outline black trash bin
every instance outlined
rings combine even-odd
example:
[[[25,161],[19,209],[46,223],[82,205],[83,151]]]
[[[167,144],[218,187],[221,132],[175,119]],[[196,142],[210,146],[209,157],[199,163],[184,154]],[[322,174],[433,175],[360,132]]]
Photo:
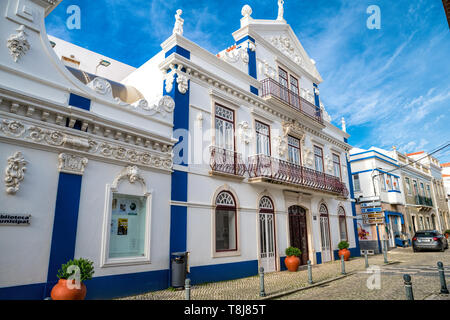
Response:
[[[171,264],[172,268],[171,279],[171,286],[175,288],[180,287],[184,287],[186,278],[187,270],[187,261],[188,253],[186,252],[174,252],[176,253],[172,253]]]

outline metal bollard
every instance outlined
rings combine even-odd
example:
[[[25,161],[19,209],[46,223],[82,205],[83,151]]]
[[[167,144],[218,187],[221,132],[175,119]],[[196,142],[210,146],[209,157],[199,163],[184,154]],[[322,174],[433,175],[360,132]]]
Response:
[[[414,300],[413,291],[412,287],[411,276],[407,274],[406,274],[403,276],[406,293],[406,299],[409,300]]]
[[[440,291],[441,294],[449,294],[449,292],[447,288],[445,276],[443,263],[439,261],[437,264],[439,272],[441,288]]]
[[[260,297],[264,297],[266,296],[264,284],[264,268],[262,267],[261,266],[259,271],[260,279]]]
[[[185,282],[185,300],[191,300],[190,289],[191,291],[190,279],[186,279]]]
[[[366,249],[364,256],[365,254],[365,267],[366,269],[369,268],[369,264],[367,251]]]
[[[312,269],[311,262],[309,259],[307,262],[308,270],[307,268],[308,272],[308,282],[309,284],[313,284],[312,275]]]
[[[383,240],[383,251],[384,259],[384,263],[388,263],[387,252],[387,250],[385,242]]]
[[[341,255],[341,272],[344,276],[346,274],[345,270],[345,266],[344,255]]]

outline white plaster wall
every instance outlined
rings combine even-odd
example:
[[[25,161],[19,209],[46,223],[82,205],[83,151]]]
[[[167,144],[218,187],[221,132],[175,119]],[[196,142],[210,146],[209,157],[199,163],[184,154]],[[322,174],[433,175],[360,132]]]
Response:
[[[148,189],[153,189],[152,199],[150,248],[151,252],[151,264],[147,264],[128,266],[117,266],[100,268],[101,252],[103,244],[102,239],[104,212],[105,208],[106,184],[112,184],[115,178],[121,171],[123,167],[91,160],[86,167],[82,182],[75,255],[76,259],[81,257],[89,259],[94,262],[95,272],[94,276],[100,276],[168,269],[168,257],[170,238],[170,207],[169,202],[171,189],[170,185],[171,181],[170,174],[161,172],[141,169],[141,173],[146,182]]]
[[[5,143],[1,141],[0,146],[0,164],[3,172],[7,164],[7,158],[20,151],[27,162],[24,180],[20,184],[20,190],[14,195],[7,195],[3,181],[0,190],[0,212],[8,214],[31,214],[31,226],[0,226],[0,250],[1,254],[0,265],[0,287],[14,286],[46,282],[51,242],[58,180],[57,161],[58,154]]]

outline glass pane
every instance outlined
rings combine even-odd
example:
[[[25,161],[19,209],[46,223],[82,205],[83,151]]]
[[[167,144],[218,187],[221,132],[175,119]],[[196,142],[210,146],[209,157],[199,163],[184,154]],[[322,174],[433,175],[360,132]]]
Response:
[[[235,218],[235,211],[230,210],[216,209],[216,250],[236,250],[236,241]]]
[[[111,230],[109,248],[109,258],[128,257],[133,257],[144,256],[145,244],[146,207],[146,197],[130,196],[129,195],[113,194],[111,221]]]

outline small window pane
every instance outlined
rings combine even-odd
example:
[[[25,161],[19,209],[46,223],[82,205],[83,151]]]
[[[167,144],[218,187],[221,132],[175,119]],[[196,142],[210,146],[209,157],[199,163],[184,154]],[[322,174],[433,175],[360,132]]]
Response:
[[[231,250],[236,250],[236,236],[235,223],[236,214],[235,210],[231,210],[217,209],[216,212],[216,251]]]

